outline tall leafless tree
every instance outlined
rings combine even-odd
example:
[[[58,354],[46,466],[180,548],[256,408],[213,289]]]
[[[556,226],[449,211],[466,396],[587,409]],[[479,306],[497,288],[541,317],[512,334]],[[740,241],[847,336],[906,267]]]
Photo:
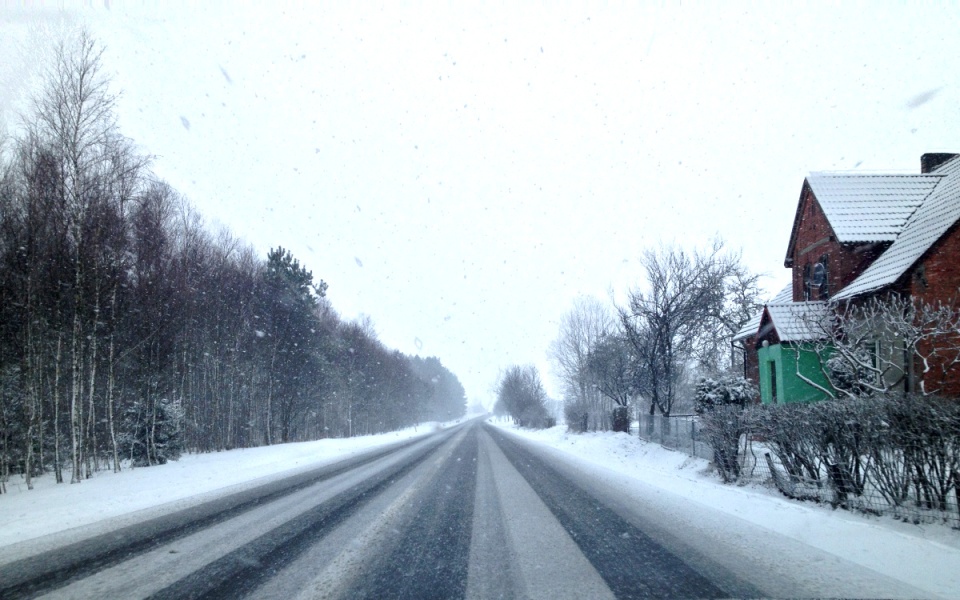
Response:
[[[730,262],[727,275],[723,278],[724,298],[722,303],[714,307],[714,312],[702,322],[702,329],[697,341],[695,353],[699,369],[709,374],[743,373],[742,353],[735,350],[732,344],[733,337],[749,320],[763,308],[763,291],[760,287],[762,275],[751,272],[742,262],[741,257],[738,253],[728,256]]]
[[[535,366],[530,365],[524,366],[515,365],[510,367],[502,374],[497,389],[497,402],[499,406],[498,410],[505,410],[520,427],[542,428],[548,425],[548,414],[546,406],[547,396],[538,371]]]
[[[589,355],[596,345],[616,328],[616,322],[609,308],[596,298],[583,296],[576,299],[572,308],[561,318],[558,336],[549,349],[549,354],[555,370],[562,384],[566,412],[577,415],[580,420],[585,413],[588,420],[605,429],[609,421],[608,411],[603,409],[604,400],[589,369]]]
[[[73,255],[73,279],[72,328],[70,334],[70,431],[72,464],[71,483],[80,483],[85,446],[84,432],[90,425],[84,422],[83,394],[85,386],[93,399],[93,379],[84,381],[85,363],[89,362],[95,377],[97,326],[100,308],[98,295],[91,304],[84,295],[87,279],[96,267],[85,247],[95,228],[99,215],[93,214],[104,200],[104,185],[112,176],[111,151],[118,136],[114,114],[115,98],[109,91],[109,82],[102,72],[102,49],[85,30],[62,41],[55,50],[53,63],[45,75],[45,85],[34,101],[35,120],[32,125],[38,138],[51,149],[57,162],[67,222],[67,232]],[[85,339],[92,341],[88,349]]]
[[[658,411],[668,417],[677,399],[677,390],[684,372],[705,349],[715,345],[721,330],[731,337],[736,330],[732,324],[724,324],[730,316],[728,305],[729,285],[739,279],[749,279],[740,263],[740,255],[726,252],[722,241],[716,239],[707,249],[690,251],[670,246],[646,251],[641,258],[645,273],[643,284],[629,291],[626,305],[617,308],[624,334],[633,347],[637,361],[635,369],[636,388],[649,396],[651,416]]]

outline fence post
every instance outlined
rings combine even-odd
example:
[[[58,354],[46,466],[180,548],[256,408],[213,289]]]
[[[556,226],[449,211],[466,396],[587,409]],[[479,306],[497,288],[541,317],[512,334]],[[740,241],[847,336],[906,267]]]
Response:
[[[690,429],[691,451],[691,456],[697,456],[696,447],[696,426],[695,428],[696,419],[691,417],[690,422]]]

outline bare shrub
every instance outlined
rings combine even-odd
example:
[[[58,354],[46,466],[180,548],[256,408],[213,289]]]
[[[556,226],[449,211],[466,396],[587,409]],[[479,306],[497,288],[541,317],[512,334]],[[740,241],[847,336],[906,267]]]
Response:
[[[781,475],[771,463],[773,477],[781,491],[790,497],[813,498],[849,508],[878,513],[891,507],[896,515],[909,509],[942,513],[958,506],[960,483],[960,407],[955,401],[920,395],[877,394],[867,398],[847,398],[808,404],[791,404],[749,408],[744,414],[742,426],[745,433],[763,439],[787,474]]]

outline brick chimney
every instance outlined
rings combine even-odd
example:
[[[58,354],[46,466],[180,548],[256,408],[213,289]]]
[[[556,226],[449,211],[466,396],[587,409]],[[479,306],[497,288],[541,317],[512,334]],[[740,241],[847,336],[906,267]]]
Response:
[[[921,173],[924,174],[932,172],[938,168],[939,166],[958,155],[953,153],[926,153],[921,156]]]

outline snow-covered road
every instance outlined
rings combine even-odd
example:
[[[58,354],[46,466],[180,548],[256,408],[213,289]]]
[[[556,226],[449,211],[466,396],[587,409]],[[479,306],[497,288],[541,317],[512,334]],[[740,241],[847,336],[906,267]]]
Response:
[[[540,431],[518,429],[504,422],[497,425],[536,445],[544,453],[576,470],[587,472],[616,489],[619,495],[638,505],[652,504],[651,510],[661,517],[659,525],[674,535],[689,535],[694,544],[719,550],[719,559],[737,562],[725,556],[738,556],[745,568],[758,573],[805,573],[807,580],[829,579],[826,564],[851,564],[876,574],[877,581],[901,582],[915,589],[915,597],[960,598],[960,532],[945,525],[902,523],[890,517],[875,517],[785,498],[772,487],[723,485],[706,461],[628,435],[605,432],[569,435],[562,426]],[[893,589],[874,589],[868,586],[845,593],[833,592],[826,596],[895,597]],[[837,584],[853,579],[838,572]],[[798,592],[787,596],[803,596]]]
[[[0,496],[5,523],[0,541],[0,598],[48,593],[53,597],[429,597],[886,597],[956,597],[959,553],[956,532],[936,527],[921,528],[790,502],[761,489],[723,486],[701,473],[706,465],[621,434],[569,436],[560,431],[526,432],[472,422],[463,426],[357,441],[341,460],[314,443],[313,459],[301,444],[269,451],[224,453],[216,458],[234,477],[223,475],[218,489],[142,492],[134,475],[161,469],[107,476],[77,485]],[[81,490],[97,490],[97,480],[123,482],[101,486],[113,494],[108,518],[65,530],[19,527],[22,520],[56,520],[54,493],[66,498]],[[236,478],[257,472],[256,462],[288,470],[242,484]],[[144,496],[180,495],[150,509]],[[32,496],[42,501],[32,508],[21,501]],[[24,512],[9,520],[6,508]],[[86,491],[86,502],[94,502],[95,491]],[[133,499],[124,515],[124,496]]]

